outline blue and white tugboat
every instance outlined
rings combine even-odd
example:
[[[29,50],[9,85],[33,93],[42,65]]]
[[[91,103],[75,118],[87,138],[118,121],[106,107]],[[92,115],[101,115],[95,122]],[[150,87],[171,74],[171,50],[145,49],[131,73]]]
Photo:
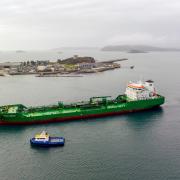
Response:
[[[53,137],[49,136],[49,135],[46,131],[42,131],[40,134],[36,134],[35,137],[31,138],[30,141],[31,145],[36,146],[46,147],[59,146],[64,146],[65,140],[65,138],[63,137]]]

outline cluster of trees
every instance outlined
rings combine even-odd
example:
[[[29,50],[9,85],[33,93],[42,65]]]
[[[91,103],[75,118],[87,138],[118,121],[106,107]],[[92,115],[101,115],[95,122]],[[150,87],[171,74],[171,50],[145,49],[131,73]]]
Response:
[[[35,66],[44,65],[48,65],[49,63],[48,59],[47,61],[40,61],[36,60],[38,61],[26,61],[21,63],[22,66]]]
[[[62,60],[60,59],[57,60],[57,63],[62,64],[72,64],[87,63],[95,63],[95,59],[92,57],[80,57],[76,55],[75,56],[65,59]]]

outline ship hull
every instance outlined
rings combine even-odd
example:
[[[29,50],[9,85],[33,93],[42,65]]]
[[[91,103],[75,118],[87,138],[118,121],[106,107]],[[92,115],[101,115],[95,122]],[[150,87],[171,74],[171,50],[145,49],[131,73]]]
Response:
[[[54,118],[46,120],[36,120],[25,122],[24,121],[8,122],[0,121],[0,125],[25,125],[42,124],[46,124],[50,123],[70,121],[79,120],[89,119],[96,118],[100,118],[110,116],[116,116],[129,113],[141,111],[145,111],[149,109],[140,109],[138,110],[134,110],[124,111],[114,112],[99,114],[93,114],[81,116],[66,117],[58,118]]]
[[[60,146],[64,146],[65,142],[65,139],[62,137],[50,137],[49,141],[43,141],[45,140],[40,141],[36,141],[36,140],[35,138],[31,138],[30,140],[30,144],[33,146],[42,147],[53,147]],[[51,140],[53,140],[54,138],[55,142]]]
[[[157,97],[159,98],[149,100],[131,101],[132,102],[120,103],[112,104],[107,106],[103,106],[94,108],[86,109],[72,108],[69,110],[62,110],[58,112],[54,113],[52,112],[50,113],[42,112],[38,114],[21,114],[13,114],[9,115],[9,114],[5,115],[1,118],[0,125],[23,125],[38,124],[56,122],[70,121],[77,120],[93,118],[97,118],[101,117],[118,115],[128,113],[147,110],[150,109],[158,107],[162,104],[164,103],[164,97],[162,96]]]

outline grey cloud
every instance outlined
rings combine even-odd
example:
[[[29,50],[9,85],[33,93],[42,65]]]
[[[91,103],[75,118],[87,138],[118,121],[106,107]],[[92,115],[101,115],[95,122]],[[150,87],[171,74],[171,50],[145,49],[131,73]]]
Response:
[[[180,17],[180,1],[176,0],[112,0],[33,0],[29,1],[25,0],[0,0],[0,49],[42,49],[59,47],[64,46],[102,46],[112,44],[136,44],[138,43],[151,45],[172,46],[180,47],[180,36],[179,38],[180,25],[179,21]]]

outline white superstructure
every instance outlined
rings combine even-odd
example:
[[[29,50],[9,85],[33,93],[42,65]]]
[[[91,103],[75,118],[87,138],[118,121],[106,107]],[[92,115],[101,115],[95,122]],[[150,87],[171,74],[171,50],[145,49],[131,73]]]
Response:
[[[36,134],[35,139],[35,141],[45,141],[43,142],[48,141],[49,141],[49,135],[46,131],[42,131],[40,134]]]
[[[131,82],[128,83],[125,93],[127,97],[131,100],[139,100],[150,99],[156,97],[156,92],[154,86],[154,82],[150,80],[149,80],[145,82],[139,81],[137,83]]]

